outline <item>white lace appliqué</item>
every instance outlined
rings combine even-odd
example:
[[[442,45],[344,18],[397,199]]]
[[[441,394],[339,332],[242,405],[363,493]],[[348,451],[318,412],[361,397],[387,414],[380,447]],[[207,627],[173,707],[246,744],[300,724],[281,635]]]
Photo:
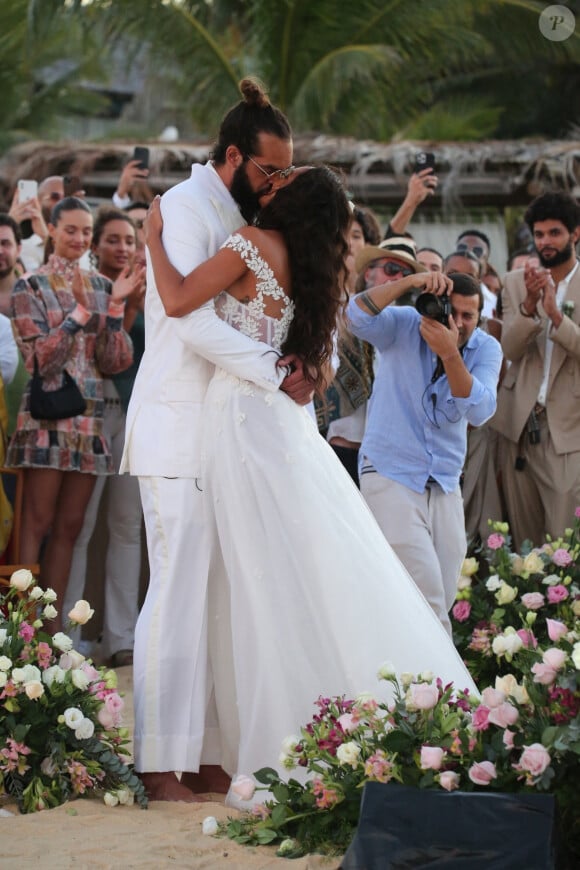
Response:
[[[256,277],[256,297],[246,304],[242,303],[224,290],[216,299],[216,311],[221,318],[242,333],[257,341],[263,341],[279,351],[287,335],[294,313],[294,304],[281,288],[268,264],[263,260],[255,246],[236,232],[226,240],[222,247],[227,247],[237,252]],[[265,297],[282,301],[281,313],[278,318],[265,314]]]

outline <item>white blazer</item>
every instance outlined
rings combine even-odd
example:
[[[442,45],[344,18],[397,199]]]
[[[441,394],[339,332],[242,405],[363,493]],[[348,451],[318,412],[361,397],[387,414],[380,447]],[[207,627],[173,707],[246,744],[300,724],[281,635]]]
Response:
[[[139,476],[194,477],[201,476],[200,442],[202,419],[202,405],[215,365],[271,391],[278,388],[285,374],[276,368],[277,354],[267,345],[255,341],[235,330],[216,316],[213,300],[183,318],[167,318],[157,290],[148,255],[145,313],[145,351],[140,364],[127,413],[125,447],[119,471]],[[190,178],[169,190],[162,198],[161,207],[164,222],[163,243],[172,264],[184,275],[216,253],[229,234],[244,226],[244,221],[235,202],[212,165],[193,164]]]

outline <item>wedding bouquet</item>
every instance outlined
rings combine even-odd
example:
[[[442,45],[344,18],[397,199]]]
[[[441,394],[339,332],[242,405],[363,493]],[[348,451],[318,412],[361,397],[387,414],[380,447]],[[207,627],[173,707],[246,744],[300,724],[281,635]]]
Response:
[[[27,813],[57,806],[74,797],[97,791],[103,793],[106,804],[138,802],[142,808],[148,806],[143,784],[128,765],[129,759],[124,753],[128,743],[128,731],[120,726],[123,700],[116,689],[115,672],[96,668],[73,648],[73,642],[64,632],[57,632],[53,637],[43,629],[44,620],[56,617],[54,590],[40,588],[29,571],[22,569],[12,575],[9,589],[0,599],[0,793],[16,798],[22,812]],[[87,601],[79,601],[68,615],[72,625],[87,623],[93,612]]]

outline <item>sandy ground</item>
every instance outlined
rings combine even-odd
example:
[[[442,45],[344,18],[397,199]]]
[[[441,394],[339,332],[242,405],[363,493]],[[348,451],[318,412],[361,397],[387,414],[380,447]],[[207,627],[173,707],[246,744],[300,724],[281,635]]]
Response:
[[[193,804],[153,802],[146,811],[135,806],[107,808],[101,800],[93,798],[76,800],[58,808],[28,815],[19,815],[16,805],[3,803],[2,807],[14,814],[0,816],[0,869],[5,870],[28,870],[32,868],[73,870],[104,870],[138,868],[145,870],[163,870],[167,868],[192,868],[196,870],[276,870],[284,867],[289,870],[337,870],[340,861],[319,856],[310,856],[292,861],[276,857],[274,848],[241,846],[227,839],[208,836],[202,833],[202,821],[209,814],[220,820],[236,815],[235,811],[224,806],[221,797],[215,794],[215,801]],[[131,668],[118,669],[120,691],[125,695],[126,708],[125,723],[131,728],[132,697]]]

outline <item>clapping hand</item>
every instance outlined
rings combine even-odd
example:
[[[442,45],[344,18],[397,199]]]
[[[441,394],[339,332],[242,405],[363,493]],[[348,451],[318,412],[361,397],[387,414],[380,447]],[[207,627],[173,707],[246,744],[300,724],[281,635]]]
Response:
[[[75,299],[78,304],[83,306],[85,309],[90,310],[90,303],[88,294],[81,269],[77,262],[77,264],[74,271],[72,283],[72,292]]]
[[[112,300],[117,303],[127,300],[135,307],[139,307],[139,304],[142,299],[145,292],[145,267],[142,265],[136,265],[132,266],[128,265],[123,270],[113,284],[111,295]]]

